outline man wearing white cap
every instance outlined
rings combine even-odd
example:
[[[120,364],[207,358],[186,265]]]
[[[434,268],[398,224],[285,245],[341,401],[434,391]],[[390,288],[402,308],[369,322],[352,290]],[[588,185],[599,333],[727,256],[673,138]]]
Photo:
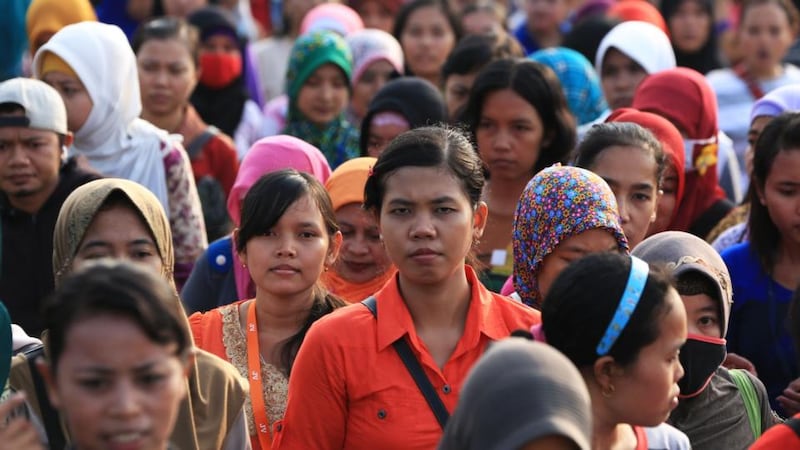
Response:
[[[41,301],[53,290],[54,284],[52,271],[53,231],[60,208],[67,196],[77,187],[89,181],[99,178],[97,174],[79,166],[74,158],[67,158],[67,150],[73,138],[67,127],[66,109],[58,92],[43,82],[32,79],[16,78],[0,83],[0,298],[7,306],[14,322],[19,324],[30,334],[37,335],[43,330],[39,313]]]

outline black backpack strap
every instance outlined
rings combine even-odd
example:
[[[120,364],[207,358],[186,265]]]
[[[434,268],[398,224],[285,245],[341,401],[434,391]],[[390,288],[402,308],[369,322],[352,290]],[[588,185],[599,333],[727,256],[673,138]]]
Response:
[[[202,149],[211,138],[217,135],[219,131],[216,127],[212,126],[208,126],[202,133],[193,140],[187,144],[186,149],[190,159],[194,159],[198,155]]]
[[[435,388],[425,374],[423,369],[404,337],[402,337],[392,344],[418,388],[426,400],[437,421],[443,430],[449,418],[449,412],[439,396]],[[377,319],[377,313],[376,300],[373,295],[361,302]]]
[[[800,438],[800,419],[798,418],[794,418],[794,417],[786,420],[784,423],[786,425]]]
[[[44,345],[39,345],[34,348],[25,352],[24,354],[30,370],[40,409],[41,417],[49,443],[49,448],[56,449],[61,449],[66,447],[66,440],[61,425],[60,417],[57,410],[50,403],[49,398],[43,380],[36,367],[36,362],[40,357],[44,357]]]

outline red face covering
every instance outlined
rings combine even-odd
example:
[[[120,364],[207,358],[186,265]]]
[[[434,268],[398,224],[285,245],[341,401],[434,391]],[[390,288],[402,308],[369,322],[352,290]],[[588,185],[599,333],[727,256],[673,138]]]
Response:
[[[201,72],[199,82],[205,86],[214,89],[220,89],[227,86],[242,74],[242,59],[240,53],[205,53],[200,56],[200,64]]]

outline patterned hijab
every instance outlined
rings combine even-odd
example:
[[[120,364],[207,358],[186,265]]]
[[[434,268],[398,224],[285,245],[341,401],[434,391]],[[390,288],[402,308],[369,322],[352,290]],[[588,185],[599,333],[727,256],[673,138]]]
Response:
[[[313,73],[324,64],[333,64],[342,70],[349,84],[352,72],[352,57],[350,49],[344,39],[332,32],[320,31],[304,35],[297,39],[291,53],[287,73],[286,83],[288,87],[288,95],[290,102],[284,134],[295,136],[319,148],[326,157],[332,169],[351,158],[358,156],[359,140],[359,131],[345,119],[344,110],[330,123],[322,125],[313,123],[304,117],[297,107],[298,98],[302,86]]]
[[[604,97],[598,76],[591,63],[582,55],[574,50],[562,47],[557,47],[540,50],[530,55],[530,59],[548,66],[555,72],[559,79],[570,109],[580,125],[593,121],[608,110],[608,106]]]
[[[538,272],[545,257],[552,252],[562,240],[591,229],[608,229],[617,240],[620,251],[628,252],[628,244],[623,232],[614,195],[607,183],[599,176],[585,169],[556,165],[545,169],[536,174],[526,186],[518,203],[513,226],[514,285],[517,293],[525,304],[536,307],[542,302],[538,287]]]
[[[55,226],[54,237],[53,267],[56,285],[71,271],[73,261],[86,232],[103,205],[112,194],[119,193],[129,200],[130,206],[140,215],[153,238],[162,260],[162,274],[174,289],[173,271],[174,257],[169,221],[158,199],[146,188],[129,180],[109,178],[92,181],[77,188],[68,196],[61,209]],[[226,425],[230,426],[239,413],[244,402],[244,392],[234,374],[225,362],[210,356],[201,350],[197,350],[196,358],[188,379],[188,394],[181,404],[177,421],[170,440],[181,449],[197,449],[211,445],[221,445],[220,441],[229,431],[219,429]],[[175,290],[175,305],[181,317],[187,317]],[[188,318],[185,325],[189,330]]]

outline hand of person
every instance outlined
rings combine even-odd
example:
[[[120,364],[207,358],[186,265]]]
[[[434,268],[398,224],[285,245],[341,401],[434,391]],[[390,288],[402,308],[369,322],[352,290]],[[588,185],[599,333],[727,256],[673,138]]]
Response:
[[[777,397],[777,400],[788,416],[792,416],[800,412],[800,378],[799,378],[792,381],[783,392],[783,395]]]
[[[24,407],[25,401],[25,396],[21,393],[12,394],[12,395],[0,405],[0,450],[44,450],[44,447],[40,440],[35,428],[26,415],[18,415],[8,418],[12,413],[20,408]]]
[[[748,371],[755,376],[758,376],[756,369],[752,362],[745,358],[741,356],[734,353],[727,353],[726,359],[723,362],[723,366],[728,369],[743,369]]]

